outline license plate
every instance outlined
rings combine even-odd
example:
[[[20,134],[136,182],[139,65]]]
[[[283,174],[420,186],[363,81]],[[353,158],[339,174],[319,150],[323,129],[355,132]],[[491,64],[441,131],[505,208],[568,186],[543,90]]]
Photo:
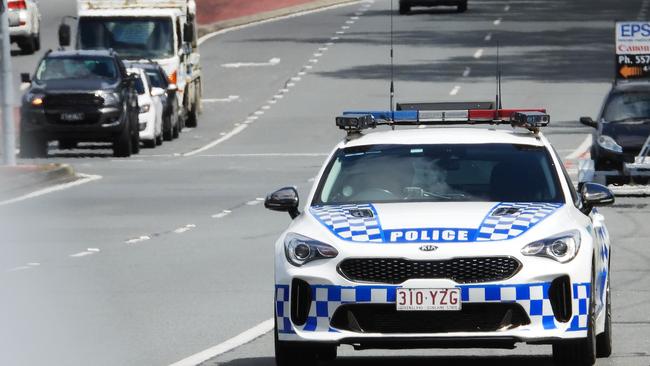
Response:
[[[84,113],[65,113],[61,114],[61,120],[66,121],[80,121],[84,119],[85,117]]]
[[[462,307],[461,300],[461,292],[459,288],[420,289],[398,288],[396,301],[397,311],[460,311]]]

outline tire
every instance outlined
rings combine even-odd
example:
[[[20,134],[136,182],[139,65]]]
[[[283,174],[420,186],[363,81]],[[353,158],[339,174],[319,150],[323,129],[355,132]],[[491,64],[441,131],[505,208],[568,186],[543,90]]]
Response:
[[[590,366],[595,364],[596,360],[596,349],[595,320],[595,277],[592,273],[590,299],[586,338],[566,340],[559,343],[553,344],[553,360],[556,365],[577,366]],[[592,272],[594,267],[594,263],[592,261]]]
[[[133,142],[129,127],[127,124],[122,131],[115,139],[113,146],[113,152],[115,157],[127,157],[131,156],[132,152],[132,144]]]
[[[317,358],[317,353],[314,348],[307,347],[302,344],[295,344],[295,342],[283,342],[278,340],[277,322],[277,318],[274,332],[275,360],[276,366],[299,366],[316,364]]]
[[[33,133],[22,132],[20,135],[20,158],[40,158],[47,157],[48,151],[48,141],[39,134]]]
[[[34,37],[34,47],[35,51],[39,51],[41,48],[41,38],[40,29],[39,31]]]
[[[35,36],[32,35],[24,40],[19,42],[18,44],[23,54],[28,54],[30,55],[35,53],[36,47],[36,43]]]
[[[157,145],[156,143],[156,139],[151,139],[153,140],[142,140],[143,146],[146,148],[154,149]]]
[[[172,141],[174,137],[174,127],[172,124],[171,116],[167,116],[163,122],[163,130],[162,135],[163,133],[163,139],[166,141]]]
[[[333,346],[324,346],[317,351],[317,356],[319,360],[326,362],[332,362],[336,360],[337,356],[337,346],[331,345]]]
[[[612,331],[611,308],[610,283],[609,273],[608,275],[606,288],[605,323],[605,328],[604,332],[596,336],[596,356],[599,358],[607,358],[611,356],[612,352]]]
[[[468,8],[467,2],[463,2],[457,6],[457,10],[459,13],[466,12]]]
[[[185,126],[191,128],[196,128],[198,124],[198,120],[197,109],[195,104],[193,104],[191,109],[188,112],[186,121]]]
[[[67,150],[76,149],[78,145],[77,141],[71,140],[59,140],[58,142],[58,146],[59,150]]]
[[[163,143],[163,134],[161,131],[161,134],[156,137],[155,138],[155,142],[156,146],[161,146]]]
[[[411,10],[411,6],[408,4],[401,2],[400,1],[399,8],[399,13],[403,15],[408,14]]]
[[[137,114],[135,118],[134,116],[134,120],[136,121],[135,126],[132,130],[132,144],[131,142],[132,148],[132,154],[139,154],[140,150],[140,142],[139,127]]]
[[[177,119],[177,121],[174,127],[173,126],[172,134],[172,138],[175,139],[179,137],[180,133],[180,120]]]

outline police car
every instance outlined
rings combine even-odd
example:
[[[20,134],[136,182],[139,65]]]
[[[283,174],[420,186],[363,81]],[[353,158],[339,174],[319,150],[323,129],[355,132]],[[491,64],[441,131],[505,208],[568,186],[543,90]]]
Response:
[[[609,290],[610,239],[602,217],[596,207],[613,203],[615,198],[605,186],[585,182],[577,193],[555,150],[539,130],[550,122],[545,110],[463,109],[477,104],[455,104],[453,110],[440,110],[441,104],[425,104],[391,112],[348,112],[335,120],[338,127],[348,132],[344,141],[337,145],[321,170],[301,213],[297,190],[290,186],[267,195],[265,206],[274,211],[287,211],[294,220],[275,244],[275,348],[277,365],[298,365],[314,359],[334,360],[339,345],[352,345],[356,349],[456,348],[514,348],[516,343],[552,344],[556,364],[589,365],[611,353],[611,312]],[[394,129],[400,125],[425,125],[510,124],[513,129],[457,127],[414,129]],[[363,133],[383,124],[393,128],[381,132]]]

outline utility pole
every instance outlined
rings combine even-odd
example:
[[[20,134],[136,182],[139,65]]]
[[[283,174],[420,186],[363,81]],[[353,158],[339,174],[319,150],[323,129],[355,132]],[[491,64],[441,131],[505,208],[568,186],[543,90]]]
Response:
[[[2,110],[3,132],[3,153],[4,165],[11,166],[16,165],[15,148],[14,110],[13,101],[13,89],[10,44],[7,0],[0,0],[0,82],[1,86],[0,91],[0,109]]]

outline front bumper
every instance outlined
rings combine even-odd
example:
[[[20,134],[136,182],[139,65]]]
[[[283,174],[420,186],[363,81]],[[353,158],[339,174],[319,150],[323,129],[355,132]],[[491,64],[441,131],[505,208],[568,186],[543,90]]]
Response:
[[[125,127],[127,119],[121,108],[115,107],[90,108],[80,107],[68,109],[60,108],[55,109],[39,108],[34,108],[23,105],[21,112],[21,131],[37,133],[49,140],[64,139],[71,139],[79,141],[88,141],[90,142],[101,141],[111,142]],[[60,116],[64,113],[84,113],[85,117],[82,121],[69,122],[62,121]]]
[[[517,274],[504,281],[475,284],[461,284],[445,279],[427,279],[409,280],[399,285],[365,284],[348,281],[337,272],[336,264],[324,262],[297,268],[279,259],[276,268],[275,307],[278,337],[283,341],[318,342],[334,344],[351,344],[358,348],[405,348],[423,345],[447,347],[451,339],[460,342],[466,347],[508,346],[517,342],[540,343],[552,343],[560,339],[583,338],[587,333],[587,321],[591,289],[590,257],[583,255],[564,265],[545,258],[528,257],[518,258],[524,264]],[[457,312],[413,312],[408,316],[395,312],[396,290],[401,287],[412,288],[445,288],[456,287],[460,289],[464,315]],[[504,325],[491,328],[483,325],[442,329],[440,322],[430,320],[447,316],[467,324],[468,319],[479,319],[483,316],[492,314],[490,307],[521,309],[520,320],[515,321],[517,313],[507,313],[494,323]],[[342,314],[350,305],[370,311],[362,321],[356,313]],[[569,292],[560,301],[552,292],[562,280]],[[301,296],[294,290],[302,281],[303,285]],[[404,321],[404,331],[400,330],[402,318],[409,320],[409,325]],[[431,332],[418,319],[431,324]],[[479,309],[480,314],[472,314],[472,309]],[[569,311],[564,313],[559,310],[562,306]],[[299,312],[307,315],[300,320]],[[373,312],[381,308],[382,312]],[[306,283],[308,291],[304,291]]]
[[[139,120],[140,140],[155,140],[156,134],[156,128],[155,124],[156,120],[156,116],[155,112],[152,107],[149,112],[139,114]]]

